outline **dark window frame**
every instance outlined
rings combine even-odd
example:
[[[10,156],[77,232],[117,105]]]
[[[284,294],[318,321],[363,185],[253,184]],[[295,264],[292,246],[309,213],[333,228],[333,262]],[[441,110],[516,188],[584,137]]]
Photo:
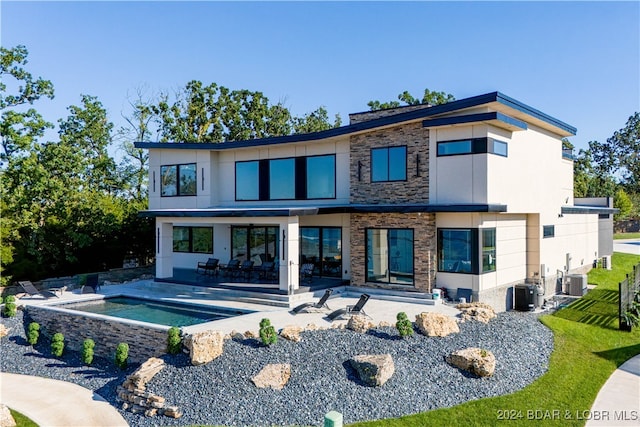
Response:
[[[173,226],[174,232],[175,234],[175,229],[188,229],[188,250],[176,250],[175,239],[172,237],[172,251],[175,253],[188,253],[209,254],[213,254],[214,242],[214,228],[205,226]],[[193,233],[194,229],[206,229],[210,230],[211,234],[211,251],[198,251],[194,250],[194,242]],[[174,234],[171,235],[174,236],[176,235]]]
[[[411,231],[412,235],[412,250],[411,269],[412,271],[410,283],[397,283],[391,281],[391,274],[389,274],[389,279],[386,281],[371,279],[370,280],[368,268],[368,261],[365,262],[364,271],[365,282],[375,283],[379,283],[387,285],[400,286],[404,287],[409,286],[415,286],[416,281],[415,262],[416,254],[415,256],[416,238],[415,240],[416,233],[414,228],[405,227],[407,228],[398,227],[400,228],[373,227],[365,227],[365,260],[369,260],[369,230],[384,230],[388,231],[395,230]],[[391,255],[390,250],[387,255],[387,265],[392,266]],[[389,233],[387,233],[387,248],[389,248]]]
[[[190,163],[173,164],[163,165],[160,166],[160,188],[161,186],[160,193],[161,197],[184,197],[197,196],[197,163],[192,162]],[[194,179],[193,186],[194,190],[192,194],[190,193],[184,194],[182,193],[180,184],[181,180],[181,167],[185,166],[193,166],[194,172]],[[164,188],[165,186],[163,177],[164,175],[163,168],[170,168],[175,166],[176,170],[176,194],[164,194]]]
[[[480,228],[457,227],[444,227],[437,229],[437,271],[440,272],[454,274],[466,274],[477,275],[481,274],[481,270],[480,266],[481,262],[481,251]],[[443,269],[442,264],[444,261],[443,246],[443,236],[442,232],[447,230],[464,231],[470,231],[471,261],[470,271],[467,272],[463,271],[451,271],[451,269]]]
[[[408,167],[408,149],[407,145],[399,145],[401,146],[378,147],[374,147],[370,149],[370,183],[393,182],[406,182],[408,179],[408,175],[407,171]],[[397,149],[404,149],[405,158],[404,171],[404,179],[389,179],[391,168],[390,158],[389,154],[389,150],[394,150]],[[374,176],[373,153],[375,151],[382,151],[387,150],[387,179],[374,180]]]
[[[555,225],[543,225],[543,238],[551,238],[555,237]]]
[[[462,139],[438,141],[436,148],[437,157],[447,157],[477,154],[493,154],[502,157],[508,157],[508,144],[507,142],[487,137],[482,137],[478,138],[466,138]],[[462,142],[470,142],[468,151],[451,153],[443,153],[444,147],[448,144],[460,143]],[[496,145],[501,145],[504,144],[505,150],[505,154],[496,151]]]
[[[337,196],[337,175],[336,154],[334,153],[316,155],[278,158],[255,160],[244,160],[235,162],[234,179],[234,196],[236,202],[269,201],[313,200],[334,200]],[[333,159],[333,196],[320,198],[308,197],[307,185],[309,180],[308,173],[309,169],[308,164],[308,158],[328,157]],[[270,193],[271,179],[270,171],[272,162],[294,159],[294,193],[294,198],[272,198]],[[256,163],[258,166],[258,198],[254,199],[238,199],[238,165],[243,163]]]

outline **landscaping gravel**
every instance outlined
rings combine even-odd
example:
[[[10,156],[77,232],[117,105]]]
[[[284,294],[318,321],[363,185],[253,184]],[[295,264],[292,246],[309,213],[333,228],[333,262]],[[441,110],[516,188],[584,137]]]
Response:
[[[280,339],[272,347],[264,347],[255,339],[231,340],[225,343],[224,354],[212,362],[201,366],[191,366],[187,355],[165,356],[166,366],[148,383],[147,390],[166,398],[167,405],[177,405],[183,413],[182,418],[148,417],[120,411],[131,426],[207,424],[235,426],[298,425],[322,425],[324,414],[332,410],[343,413],[345,423],[402,416],[455,405],[471,400],[511,393],[524,387],[546,372],[553,347],[553,334],[531,313],[509,312],[500,314],[487,325],[473,320],[460,324],[460,333],[441,338],[423,336],[418,334],[406,339],[400,338],[394,327],[378,328],[363,334],[347,330],[325,330],[302,333],[302,342],[295,343]],[[16,318],[1,320],[11,330],[8,337],[0,339],[0,367],[3,372],[26,374],[71,381],[94,391],[119,408],[114,391],[137,366],[133,366],[124,371],[115,368],[111,360],[96,359],[91,367],[83,366],[77,353],[68,352],[60,359],[51,358],[48,342],[44,339],[33,349],[26,341],[22,316],[20,311]],[[383,387],[367,387],[358,381],[347,361],[356,354],[391,354],[395,364],[395,373]],[[493,351],[497,361],[494,377],[480,378],[452,367],[445,362],[445,357],[452,352],[467,347],[478,347]],[[291,381],[281,390],[257,389],[249,379],[269,363],[291,363]]]

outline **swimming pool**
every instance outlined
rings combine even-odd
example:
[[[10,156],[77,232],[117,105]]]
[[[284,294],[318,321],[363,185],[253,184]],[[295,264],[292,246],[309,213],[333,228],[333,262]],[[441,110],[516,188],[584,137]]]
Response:
[[[236,310],[228,308],[187,304],[182,304],[171,302],[159,301],[123,296],[118,296],[84,303],[66,304],[60,307],[70,310],[91,313],[161,325],[183,327],[237,316],[249,313],[251,311]]]

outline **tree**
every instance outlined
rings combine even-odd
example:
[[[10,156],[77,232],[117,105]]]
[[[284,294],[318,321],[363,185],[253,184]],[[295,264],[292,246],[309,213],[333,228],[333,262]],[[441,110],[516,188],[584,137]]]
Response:
[[[367,103],[371,111],[401,107],[403,104],[408,106],[413,105],[427,105],[432,106],[444,104],[455,101],[455,97],[453,95],[443,92],[431,91],[427,88],[425,88],[424,93],[421,99],[415,98],[407,91],[405,91],[398,95],[398,101],[391,101],[382,103],[376,100]]]
[[[594,161],[603,173],[615,177],[626,190],[631,193],[640,193],[640,113],[637,112],[628,119],[625,127],[614,133],[612,137],[608,138],[605,145],[596,141],[589,142],[589,145]]]
[[[339,127],[341,124],[341,120],[339,115],[335,116],[333,125],[331,124],[328,117],[328,113],[325,107],[322,106],[314,111],[301,117],[295,117],[293,120],[293,129],[296,134],[316,132]]]
[[[592,151],[595,141],[589,142],[590,149],[585,150],[580,150],[578,154],[574,159],[573,168],[574,166],[574,197],[598,197],[613,196],[616,190],[616,183],[612,176],[605,171],[600,165],[594,162]]]
[[[25,111],[19,111],[20,107],[32,104],[42,97],[54,98],[54,89],[52,83],[39,77],[35,79],[24,67],[27,63],[28,52],[26,47],[20,45],[10,49],[0,47],[0,109],[2,113],[0,117],[0,141],[2,148],[0,155],[0,161],[7,162],[15,153],[27,151],[38,138],[43,136],[45,129],[53,127],[51,123],[45,121],[35,109],[30,108]],[[11,87],[17,87],[17,91],[11,95],[7,93],[7,80]]]
[[[630,215],[633,209],[633,204],[631,200],[625,191],[621,188],[616,191],[614,198],[614,207],[620,210],[618,213],[614,215],[614,220],[623,220],[629,218]]]

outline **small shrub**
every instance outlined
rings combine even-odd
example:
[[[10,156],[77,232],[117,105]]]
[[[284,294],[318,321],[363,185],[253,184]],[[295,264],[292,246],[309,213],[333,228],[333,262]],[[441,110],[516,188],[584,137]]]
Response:
[[[4,315],[8,317],[15,317],[17,312],[17,307],[15,301],[15,296],[11,295],[6,297],[5,301],[4,310]]]
[[[28,331],[27,336],[29,344],[33,346],[37,344],[39,338],[39,334],[40,326],[37,322],[31,322],[28,327]]]
[[[276,343],[277,339],[277,334],[274,327],[271,324],[269,319],[265,318],[260,321],[260,329],[259,333],[262,343],[266,346]]]
[[[128,344],[123,342],[124,343],[119,343],[116,349],[115,358],[115,365],[122,369],[126,369],[128,362],[128,354],[129,348]]]
[[[82,358],[83,363],[87,365],[91,365],[92,362],[94,357],[94,351],[95,343],[92,339],[88,338],[83,341]]]
[[[167,352],[171,354],[178,354],[181,350],[181,341],[180,331],[178,327],[172,327],[168,330],[167,345]]]
[[[414,330],[413,329],[413,325],[407,316],[405,312],[399,312],[397,315],[396,327],[401,337],[407,337],[413,335]]]
[[[481,349],[480,352],[480,354],[482,358],[486,358],[488,355],[488,354],[487,350],[483,349]]]
[[[57,333],[53,335],[51,345],[51,350],[52,354],[56,357],[61,357],[63,353],[64,349],[64,335],[61,333]]]

